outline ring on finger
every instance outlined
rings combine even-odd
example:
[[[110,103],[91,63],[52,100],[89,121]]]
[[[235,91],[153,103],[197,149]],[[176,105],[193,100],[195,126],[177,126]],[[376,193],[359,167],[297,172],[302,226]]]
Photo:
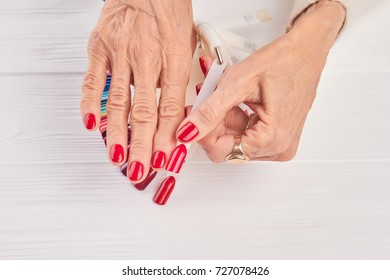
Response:
[[[235,137],[234,135],[234,145],[231,153],[226,156],[225,161],[232,164],[242,164],[250,160],[249,159],[249,158],[245,153],[242,147],[241,142],[241,136],[236,135]]]

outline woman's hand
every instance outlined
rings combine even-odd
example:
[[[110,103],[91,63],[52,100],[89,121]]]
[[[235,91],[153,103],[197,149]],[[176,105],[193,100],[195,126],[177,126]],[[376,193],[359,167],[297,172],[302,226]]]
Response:
[[[82,87],[81,113],[87,129],[94,130],[100,122],[100,100],[104,89],[107,69],[112,73],[112,80],[107,105],[107,145],[110,159],[114,165],[122,165],[128,158],[129,164],[128,177],[135,183],[143,181],[149,170],[152,154],[158,155],[154,160],[155,168],[163,168],[169,155],[176,145],[175,133],[184,116],[185,92],[189,77],[193,52],[197,43],[193,25],[191,0],[166,0],[162,1],[144,0],[110,0],[105,3],[98,23],[91,35],[88,48],[89,66]],[[131,146],[129,156],[127,149],[127,137],[129,114],[132,133]],[[156,98],[156,87],[161,87],[161,95],[158,108]],[[134,85],[134,100],[131,107],[130,83]]]
[[[345,16],[345,10],[339,2],[321,1],[312,7],[296,21],[292,30],[272,43],[259,50],[240,63],[228,68],[223,75],[214,93],[196,110],[183,121],[177,133],[177,138],[183,142],[197,141],[205,150],[211,160],[215,162],[222,162],[232,150],[234,139],[234,134],[241,135],[242,148],[251,160],[267,160],[284,161],[292,159],[296,153],[305,120],[315,98],[317,88],[328,53],[342,26]],[[239,107],[234,107],[243,102],[248,105],[255,113],[254,117],[249,119]],[[203,58],[204,68],[209,68],[212,61],[210,58]]]

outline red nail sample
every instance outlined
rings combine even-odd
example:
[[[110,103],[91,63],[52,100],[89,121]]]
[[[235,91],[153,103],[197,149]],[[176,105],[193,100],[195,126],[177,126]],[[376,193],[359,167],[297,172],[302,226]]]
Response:
[[[116,144],[111,147],[110,154],[111,159],[114,163],[118,163],[123,161],[124,159],[124,149],[122,145]]]
[[[163,181],[160,186],[154,197],[154,202],[160,205],[165,205],[168,200],[175,186],[176,181],[174,177],[170,176]]]
[[[151,162],[152,166],[152,167],[157,169],[161,168],[165,165],[166,161],[166,154],[164,152],[158,151],[153,154]]]
[[[180,129],[179,130],[177,134],[178,139],[182,142],[188,142],[192,140],[199,134],[199,130],[197,128],[193,123],[189,122],[186,124]]]
[[[187,153],[187,149],[185,145],[184,144],[180,144],[182,145],[177,146],[173,152],[172,153],[166,168],[166,170],[171,171],[169,172],[179,173],[185,160]]]
[[[89,113],[85,115],[84,121],[86,128],[90,130],[95,128],[96,124],[96,119],[94,114]]]
[[[125,162],[120,168],[122,174],[127,177],[128,163],[129,162]]]
[[[198,96],[201,89],[202,85],[201,84],[197,84],[199,85],[196,85],[196,93]]]
[[[140,183],[134,185],[135,187],[136,188],[141,191],[145,190],[146,188],[156,176],[157,175],[157,171],[156,171],[151,168],[150,168],[149,172],[145,180]]]
[[[131,181],[137,181],[141,179],[143,175],[144,169],[144,168],[143,164],[137,161],[133,162],[132,162],[129,168],[128,172],[128,176]]]
[[[204,75],[206,75],[207,71],[207,66],[205,62],[202,58],[199,58],[199,62],[201,67],[201,69]]]

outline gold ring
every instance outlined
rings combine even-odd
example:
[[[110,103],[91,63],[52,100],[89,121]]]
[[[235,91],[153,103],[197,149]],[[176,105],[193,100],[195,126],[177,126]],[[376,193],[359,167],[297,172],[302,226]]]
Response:
[[[242,148],[241,141],[241,136],[234,136],[234,144],[232,152],[228,155],[226,156],[225,161],[232,164],[241,164],[247,162],[245,161],[249,161],[249,158],[245,153]]]

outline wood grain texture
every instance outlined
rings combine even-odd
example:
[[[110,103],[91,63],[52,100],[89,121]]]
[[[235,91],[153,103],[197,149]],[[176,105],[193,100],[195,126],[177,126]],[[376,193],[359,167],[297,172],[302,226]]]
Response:
[[[0,1],[0,69],[2,130],[0,134],[0,259],[56,259],[61,258],[84,259],[114,259],[121,258],[140,259],[243,258],[302,259],[363,258],[378,259],[390,257],[390,97],[389,92],[390,64],[390,33],[386,30],[390,23],[390,1],[380,1],[351,23],[332,49],[318,92],[318,96],[306,124],[297,159],[288,163],[251,163],[245,166],[214,165],[209,163],[200,149],[186,166],[168,205],[160,208],[151,202],[157,186],[153,185],[142,193],[133,188],[108,161],[105,148],[98,133],[88,133],[83,129],[79,113],[80,86],[86,66],[86,44],[89,33],[97,19],[102,3],[95,0],[73,1],[57,0],[15,1]],[[222,18],[214,9],[206,10],[206,1],[195,1],[195,13],[209,20]],[[255,1],[247,0],[248,5],[234,10],[235,1],[224,1],[224,15],[251,11]],[[360,15],[364,13],[358,9],[351,14]],[[222,0],[211,3],[217,6]]]

